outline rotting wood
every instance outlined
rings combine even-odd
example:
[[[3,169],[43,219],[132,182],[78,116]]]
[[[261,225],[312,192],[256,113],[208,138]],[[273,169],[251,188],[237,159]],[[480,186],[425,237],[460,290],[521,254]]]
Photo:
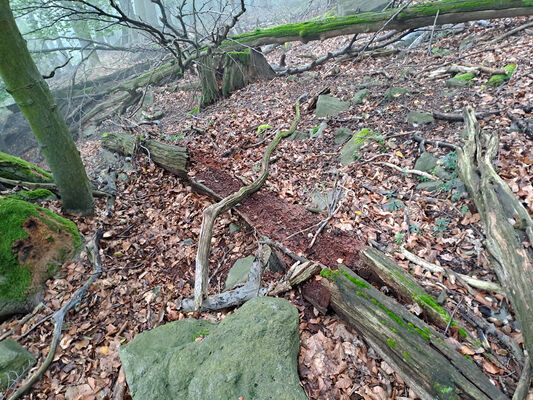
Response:
[[[53,190],[57,190],[57,186],[55,183],[35,182],[27,182],[18,180],[14,180],[5,178],[0,178],[0,183],[2,183],[11,186],[21,186],[31,188],[40,188]],[[93,189],[92,192],[93,195],[99,197],[108,197],[112,194],[102,191]]]
[[[417,318],[393,300],[387,297],[350,270],[341,266],[340,271],[323,270],[321,275],[327,278],[320,281],[330,292],[330,306],[353,327],[423,400],[446,399],[460,399],[480,400],[495,399],[502,400],[506,398],[473,363],[451,348],[445,342],[445,337]]]
[[[496,131],[487,129],[481,130],[475,116],[474,108],[467,106],[464,115],[468,137],[457,149],[458,157],[458,173],[475,203],[486,231],[486,247],[492,258],[492,264],[507,297],[510,301],[519,324],[528,354],[533,354],[533,222],[528,212],[517,199],[503,179],[497,174],[492,165],[493,158],[498,154],[499,142]]]
[[[300,121],[300,98],[296,103],[296,113],[295,118],[288,131],[279,131],[265,151],[262,162],[261,172],[259,177],[252,184],[245,186],[204,210],[200,233],[198,243],[198,249],[196,259],[194,297],[194,309],[199,310],[202,304],[204,297],[207,296],[208,284],[208,267],[209,261],[211,240],[215,219],[223,212],[227,211],[246,198],[260,189],[268,177],[269,173],[270,156],[281,140],[294,132]]]
[[[186,148],[167,144],[151,139],[145,140],[141,140],[139,136],[115,133],[108,133],[106,136],[102,137],[101,142],[102,146],[120,153],[127,156],[132,156],[136,154],[138,150],[144,150],[153,162],[164,169],[181,177],[186,177],[188,157],[188,153]]]
[[[94,235],[92,239],[86,246],[88,258],[93,267],[93,272],[83,286],[77,290],[66,304],[53,314],[52,318],[54,325],[53,335],[48,354],[44,361],[34,374],[18,389],[9,397],[9,400],[16,400],[22,396],[38,381],[39,381],[50,365],[54,358],[61,336],[64,320],[68,312],[82,301],[88,292],[90,287],[99,277],[102,271],[102,265],[99,250],[99,241],[102,237],[103,232],[99,229]]]
[[[302,263],[298,261],[292,265],[286,274],[267,295],[271,296],[275,296],[280,294],[289,290],[293,287],[307,280],[313,276],[320,272],[323,267],[322,265],[311,261],[306,261]]]

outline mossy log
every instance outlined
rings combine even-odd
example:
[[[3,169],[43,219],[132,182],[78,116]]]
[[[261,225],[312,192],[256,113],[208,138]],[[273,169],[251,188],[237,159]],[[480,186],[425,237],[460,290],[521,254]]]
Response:
[[[361,259],[375,276],[394,291],[398,297],[407,302],[418,304],[428,319],[440,328],[444,329],[448,326],[453,327],[457,327],[459,336],[466,338],[468,334],[465,330],[457,326],[457,323],[451,319],[450,314],[441,306],[437,302],[433,297],[424,291],[410,274],[399,266],[391,259],[379,250],[369,247],[367,247],[360,252]]]
[[[458,173],[475,203],[485,227],[487,249],[492,257],[492,264],[516,315],[528,353],[533,355],[533,222],[527,211],[492,166],[492,161],[498,153],[499,143],[497,133],[488,129],[480,130],[473,108],[467,107],[464,112],[464,116],[468,137],[457,149],[458,159]]]
[[[445,399],[464,399],[477,400],[498,399],[502,400],[506,398],[473,363],[447,345],[444,337],[393,300],[387,297],[350,270],[344,267],[337,271],[325,269],[320,274],[325,278],[320,282],[330,293],[330,306],[353,327],[402,378],[417,394],[423,400]]]
[[[134,155],[138,151],[144,151],[150,158],[153,162],[168,171],[182,177],[186,177],[188,154],[187,149],[183,147],[174,146],[150,139],[141,141],[140,137],[126,134],[110,133],[103,137],[101,143],[103,147],[113,150],[125,155],[130,156]]]
[[[342,35],[375,32],[382,29],[386,23],[386,29],[400,31],[433,25],[438,12],[437,24],[453,24],[475,20],[533,15],[533,0],[449,0],[445,1],[419,4],[408,7],[402,10],[396,8],[380,12],[371,12],[342,17],[331,17],[321,20],[290,24],[263,29],[257,29],[252,32],[234,36],[222,44],[230,48],[238,48],[237,43],[252,47],[270,44],[281,44],[292,41],[299,41],[306,42],[314,40],[321,40]]]
[[[18,180],[32,182],[53,183],[53,178],[51,174],[28,162],[19,158],[0,152],[0,177],[14,180]]]

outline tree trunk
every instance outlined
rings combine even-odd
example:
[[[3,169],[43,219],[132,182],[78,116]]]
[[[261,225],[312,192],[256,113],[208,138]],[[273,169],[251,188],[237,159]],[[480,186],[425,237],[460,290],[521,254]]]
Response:
[[[364,337],[377,352],[423,400],[446,399],[467,399],[471,400],[506,399],[505,395],[501,393],[475,365],[445,343],[445,337],[420,320],[397,303],[384,295],[350,270],[343,266],[339,271],[323,270],[321,274],[327,278],[320,281],[330,294],[330,306]]]
[[[186,148],[170,145],[154,140],[147,140],[142,143],[143,147],[148,150],[149,155],[153,162],[168,171],[182,177],[186,177],[188,154]],[[140,137],[132,135],[110,133],[102,138],[102,146],[128,156],[134,155],[140,147]]]
[[[380,30],[386,25],[386,29],[400,31],[433,25],[438,10],[437,24],[452,24],[482,19],[502,18],[533,15],[533,3],[529,0],[481,0],[477,1],[469,0],[454,0],[413,5],[404,9],[392,9],[385,11],[359,14],[343,17],[335,17],[317,21],[310,21],[256,30],[252,32],[235,36],[223,44],[229,48],[236,48],[235,41],[251,47],[277,43],[281,44],[292,41],[299,41],[306,42],[314,40],[321,40],[342,35],[373,32]]]
[[[58,109],[46,83],[40,74],[28,51],[25,43],[16,25],[8,0],[0,0],[0,55],[0,75],[3,79],[10,93],[27,119],[47,161],[51,169],[61,197],[64,208],[68,211],[91,215],[94,210],[94,203],[89,182],[79,154],[69,132],[65,121]]]
[[[528,354],[533,355],[533,222],[527,211],[517,199],[508,186],[498,175],[492,165],[492,160],[498,153],[499,142],[496,132],[487,130],[481,131],[472,108],[467,106],[464,113],[468,136],[465,142],[457,148],[458,160],[458,173],[475,203],[485,227],[487,239],[486,246],[492,258],[492,264],[517,317]]]
[[[220,58],[210,55],[204,55],[199,58],[197,62],[202,89],[202,94],[200,104],[203,108],[204,107],[217,101],[221,96],[216,74],[217,74],[217,66]]]

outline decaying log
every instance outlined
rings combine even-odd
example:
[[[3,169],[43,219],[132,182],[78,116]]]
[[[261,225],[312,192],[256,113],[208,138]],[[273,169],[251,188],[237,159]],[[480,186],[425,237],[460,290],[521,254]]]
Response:
[[[299,261],[294,264],[291,267],[284,277],[278,283],[268,294],[271,296],[275,296],[281,293],[285,292],[289,290],[294,286],[300,284],[320,272],[323,267],[321,264],[309,261],[301,263]]]
[[[383,294],[347,268],[341,267],[340,271],[323,270],[321,274],[326,278],[320,281],[330,292],[330,306],[354,328],[423,400],[446,399],[464,399],[477,400],[498,399],[502,400],[506,398],[473,363],[451,348],[445,342],[445,337],[420,320],[397,303]]]
[[[125,134],[109,133],[101,139],[101,143],[103,147],[116,151],[124,155],[131,156],[142,150],[148,155],[153,162],[164,169],[181,177],[186,177],[188,153],[186,148],[166,144],[153,139],[141,140],[139,136]]]
[[[264,152],[260,176],[253,182],[249,185],[245,186],[204,210],[198,245],[198,249],[196,259],[195,278],[194,297],[194,309],[199,310],[202,304],[204,297],[207,296],[208,284],[208,268],[212,235],[215,219],[222,213],[227,211],[246,198],[260,189],[268,177],[269,173],[270,157],[272,153],[283,138],[293,134],[300,121],[300,107],[298,98],[296,105],[296,113],[295,118],[288,131],[279,131]]]
[[[472,107],[466,107],[464,114],[468,137],[457,149],[458,159],[458,173],[475,203],[486,231],[486,247],[492,257],[492,264],[518,319],[528,354],[533,355],[533,222],[527,211],[517,199],[508,186],[495,171],[491,162],[498,152],[499,143],[497,132],[486,130],[481,131]]]

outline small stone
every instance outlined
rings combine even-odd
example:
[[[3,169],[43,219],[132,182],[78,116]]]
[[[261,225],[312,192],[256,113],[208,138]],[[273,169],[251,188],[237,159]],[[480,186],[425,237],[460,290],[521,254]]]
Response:
[[[191,246],[195,244],[194,238],[193,240],[191,237],[180,242],[179,245],[184,246]]]
[[[416,111],[410,111],[407,116],[407,122],[417,125],[421,125],[430,123],[434,122],[434,118],[432,114],[431,113]]]
[[[241,227],[238,225],[234,223],[230,223],[229,228],[229,233],[233,233],[237,232],[241,230]]]
[[[399,97],[400,97],[410,92],[408,89],[406,89],[399,87],[392,87],[388,89],[387,90],[384,95],[384,100],[385,102],[389,102],[393,101]]]
[[[426,181],[428,182],[423,182],[418,185],[417,188],[419,190],[424,190],[430,192],[434,191],[438,191],[442,187],[443,183],[442,181]]]
[[[320,95],[318,98],[315,114],[315,116],[319,118],[326,117],[334,116],[346,110],[350,107],[350,103],[341,100],[329,95]]]
[[[347,128],[342,127],[335,130],[335,143],[338,144],[345,143],[352,136],[352,132],[351,130]]]
[[[352,105],[356,105],[363,104],[364,99],[365,99],[370,96],[370,91],[367,89],[362,89],[355,94],[352,99]]]
[[[420,171],[426,172],[431,170],[436,167],[438,159],[432,155],[432,154],[428,152],[423,152],[419,157],[415,163],[414,169]]]
[[[469,85],[469,82],[467,81],[462,80],[454,78],[450,78],[452,79],[448,79],[445,83],[445,87],[450,88],[461,88]]]
[[[231,268],[228,274],[225,284],[224,289],[226,290],[230,289],[234,287],[238,284],[246,281],[250,272],[253,263],[255,259],[254,255],[249,257],[241,258],[236,261]]]

